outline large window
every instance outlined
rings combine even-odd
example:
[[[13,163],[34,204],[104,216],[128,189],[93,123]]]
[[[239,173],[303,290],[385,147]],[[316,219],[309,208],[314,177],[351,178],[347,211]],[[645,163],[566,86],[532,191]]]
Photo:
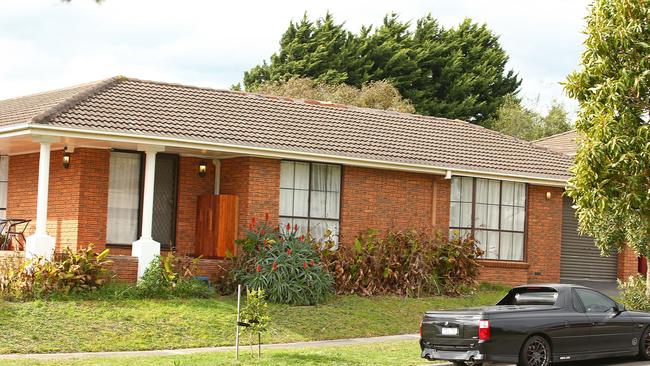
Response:
[[[333,233],[333,240],[338,241],[340,206],[341,167],[337,165],[303,162],[281,161],[280,194],[280,221],[282,226],[288,224],[297,225],[301,234],[309,234],[316,240],[321,240],[328,229]]]
[[[526,184],[506,181],[464,177],[452,177],[452,184],[450,215],[450,229],[451,235],[473,235],[484,252],[483,258],[490,259],[513,260],[523,261],[524,250],[526,211]]]
[[[108,207],[107,230],[107,243],[114,244],[130,244],[137,240],[139,233],[141,172],[142,157],[140,153],[118,152],[111,152],[110,158],[109,177]]]
[[[6,219],[7,198],[8,178],[8,168],[9,156],[0,156],[0,219]]]

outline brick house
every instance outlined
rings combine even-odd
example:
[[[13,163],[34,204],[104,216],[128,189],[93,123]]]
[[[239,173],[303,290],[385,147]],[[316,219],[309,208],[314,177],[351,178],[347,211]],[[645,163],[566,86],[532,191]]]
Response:
[[[435,229],[451,235],[472,233],[485,249],[481,272],[482,281],[506,283],[559,282],[563,228],[563,192],[572,158],[462,121],[253,94],[115,77],[107,80],[0,102],[0,216],[31,219],[24,255],[50,255],[53,251],[95,243],[97,249],[111,248],[117,272],[127,278],[141,272],[156,254],[172,248],[182,255],[204,254],[203,243],[225,229],[242,228],[254,217],[269,215],[271,222],[296,224],[317,239],[329,228],[340,245],[349,245],[357,234],[368,229]],[[228,222],[211,222],[206,230],[201,197],[237,197]],[[632,271],[626,255],[621,255],[617,266],[620,277]]]

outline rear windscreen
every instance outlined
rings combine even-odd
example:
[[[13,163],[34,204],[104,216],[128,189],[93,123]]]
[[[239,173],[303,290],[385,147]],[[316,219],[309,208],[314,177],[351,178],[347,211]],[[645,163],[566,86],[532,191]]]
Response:
[[[558,293],[555,289],[542,287],[532,287],[528,288],[517,288],[510,291],[497,305],[555,305],[558,297]]]

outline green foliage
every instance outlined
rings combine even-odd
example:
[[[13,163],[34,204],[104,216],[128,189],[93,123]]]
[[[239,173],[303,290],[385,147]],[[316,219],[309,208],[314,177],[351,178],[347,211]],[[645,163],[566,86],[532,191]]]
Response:
[[[329,84],[308,78],[300,78],[295,77],[283,82],[266,82],[256,87],[255,91],[259,93],[273,95],[282,96],[299,99],[308,99],[324,101],[340,104],[352,105],[365,108],[371,108],[410,113],[414,112],[414,108],[410,102],[402,98],[398,90],[386,81],[376,81],[365,84],[360,88],[355,87],[344,84]]]
[[[492,129],[521,139],[530,141],[553,135],[571,130],[572,126],[568,120],[568,115],[563,105],[556,102],[553,103],[546,116],[540,114],[523,106],[517,98],[511,96],[505,99],[505,102],[499,108],[494,119],[486,122],[486,126]]]
[[[93,251],[93,245],[89,245],[87,248],[74,252],[69,248],[52,260],[47,260],[41,257],[28,260],[17,257],[4,258],[0,263],[0,297],[12,300],[23,300],[47,296],[58,293],[65,294],[88,291],[94,291],[107,283],[110,279],[110,271],[105,267],[112,262],[105,259],[110,251],[107,249],[98,254]]]
[[[576,125],[577,132],[581,137],[573,173],[567,192],[577,206],[577,212],[581,233],[592,235],[603,252],[622,251],[626,244],[642,257],[650,256],[650,128],[648,122],[648,112],[650,108],[650,7],[650,0],[595,0],[587,18],[585,49],[581,57],[581,68],[568,76],[565,88],[568,94],[579,101],[580,108]]]
[[[334,251],[327,249],[322,252],[323,262],[334,275],[337,293],[342,294],[357,294],[367,296],[392,294],[413,297],[418,297],[433,294],[444,294],[457,295],[470,293],[475,289],[479,266],[477,259],[482,253],[472,238],[446,240],[440,233],[434,236],[412,230],[394,232],[390,230],[380,236],[377,231],[370,230],[356,238],[353,246],[343,246]]]
[[[256,90],[262,84],[269,82],[283,82],[295,77],[307,77],[326,84],[346,84],[359,88],[372,81],[386,81],[395,87],[403,97],[411,101],[418,113],[443,117],[463,119],[480,123],[494,115],[506,96],[515,93],[522,81],[511,70],[506,72],[507,55],[500,45],[497,37],[484,25],[479,25],[467,19],[454,28],[444,29],[430,14],[418,20],[415,29],[411,31],[409,22],[402,22],[395,13],[387,15],[379,27],[365,26],[356,34],[345,31],[343,23],[336,23],[332,15],[328,13],[314,23],[305,16],[298,22],[290,22],[288,29],[281,38],[279,51],[271,56],[270,63],[264,62],[245,73],[244,84],[247,90]]]
[[[207,284],[194,278],[195,274],[198,270],[198,262],[201,258],[191,258],[177,257],[171,251],[165,256],[159,256],[149,264],[140,280],[132,290],[136,296],[126,294],[128,296],[142,298],[206,298],[214,296],[214,290],[208,287]]]
[[[271,302],[298,305],[312,305],[324,302],[332,292],[332,277],[321,264],[317,249],[311,241],[303,236],[298,236],[298,228],[289,226],[281,230],[269,226],[268,221],[258,223],[254,220],[249,226],[244,239],[238,240],[237,244],[240,249],[234,270],[235,278],[248,288],[263,289]]]
[[[263,289],[252,290],[248,288],[247,293],[246,304],[241,310],[240,316],[242,322],[249,325],[245,327],[245,331],[255,334],[267,331],[270,320],[268,305],[266,301],[266,295]]]
[[[620,291],[620,296],[621,302],[625,305],[627,309],[646,312],[650,312],[650,301],[646,295],[646,280],[644,276],[640,275],[630,276],[627,281],[618,280],[618,287]]]

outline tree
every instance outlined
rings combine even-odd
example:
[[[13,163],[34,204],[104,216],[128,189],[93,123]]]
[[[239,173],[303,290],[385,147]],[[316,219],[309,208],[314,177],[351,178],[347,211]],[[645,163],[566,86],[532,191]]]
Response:
[[[568,194],[576,203],[580,230],[594,237],[597,244],[604,254],[613,250],[622,251],[626,244],[641,256],[650,256],[650,131],[648,121],[650,103],[650,0],[595,0],[587,18],[585,49],[581,57],[581,69],[569,75],[565,87],[568,95],[578,100],[580,107],[576,127],[581,139],[573,170],[574,176],[569,182]],[[646,293],[650,298],[650,272]]]
[[[253,91],[265,94],[283,96],[293,98],[326,101],[339,104],[353,105],[359,107],[380,109],[411,113],[415,110],[409,101],[403,99],[398,90],[389,83],[384,81],[376,81],[365,84],[360,88],[343,84],[336,85],[314,80],[309,78],[292,78],[285,82],[266,82],[256,87]]]
[[[291,22],[280,40],[280,50],[272,55],[268,64],[265,60],[244,74],[244,87],[250,90],[265,82],[282,82],[294,77],[306,77],[331,84],[343,83],[358,87],[373,81],[387,81],[398,89],[401,95],[412,101],[415,108],[421,114],[463,119],[481,124],[495,115],[497,108],[504,103],[505,97],[516,92],[521,82],[517,75],[511,70],[506,72],[507,55],[500,45],[497,37],[484,25],[478,25],[467,18],[456,28],[445,29],[430,15],[420,18],[412,32],[410,22],[402,22],[396,14],[388,14],[379,27],[365,26],[356,34],[346,31],[343,23],[336,23],[332,15],[327,13],[325,17],[311,23],[305,15],[300,22]]]
[[[521,139],[530,141],[553,135],[571,130],[572,126],[568,120],[568,115],[563,105],[555,101],[554,102],[545,116],[523,106],[518,99],[512,96],[505,99],[504,103],[497,111],[495,118],[485,123],[486,127]]]

